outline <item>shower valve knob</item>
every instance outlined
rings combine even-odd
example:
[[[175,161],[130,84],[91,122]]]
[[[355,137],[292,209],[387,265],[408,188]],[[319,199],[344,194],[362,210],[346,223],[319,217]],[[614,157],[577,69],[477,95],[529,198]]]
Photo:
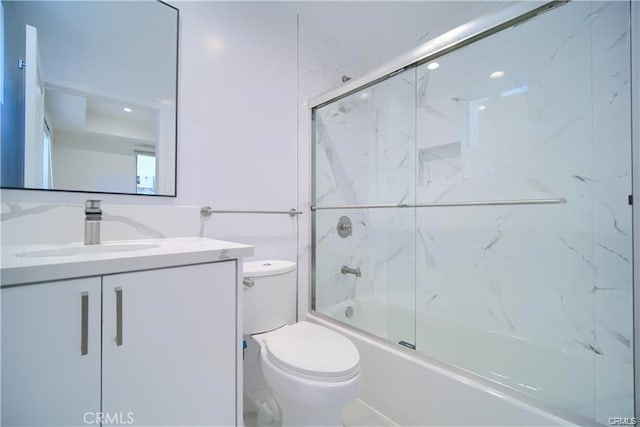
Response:
[[[339,218],[339,220],[336,229],[340,237],[345,238],[351,235],[352,233],[352,228],[353,230],[352,224],[350,220],[347,216],[343,216]]]

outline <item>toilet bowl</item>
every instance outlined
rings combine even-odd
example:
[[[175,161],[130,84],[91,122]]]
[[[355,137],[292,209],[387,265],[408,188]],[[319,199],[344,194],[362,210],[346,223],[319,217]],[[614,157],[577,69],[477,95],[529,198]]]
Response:
[[[357,398],[361,385],[359,354],[354,344],[344,336],[330,329],[305,321],[295,323],[295,296],[296,292],[295,263],[286,261],[257,261],[244,263],[244,333],[259,345],[259,354],[257,360],[244,363],[258,363],[259,369],[281,411],[282,426],[342,426],[341,412],[344,407]]]

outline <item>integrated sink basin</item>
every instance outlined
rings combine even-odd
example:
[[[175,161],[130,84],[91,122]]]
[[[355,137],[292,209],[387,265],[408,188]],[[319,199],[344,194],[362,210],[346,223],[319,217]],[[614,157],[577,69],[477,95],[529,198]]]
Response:
[[[153,249],[162,246],[158,244],[134,243],[119,243],[117,244],[107,244],[85,245],[80,245],[76,246],[37,250],[22,252],[16,254],[17,257],[54,257],[82,255],[101,254],[135,251]]]
[[[253,255],[253,246],[201,237],[177,237],[152,239],[105,241],[101,244],[85,244],[80,242],[53,244],[52,243],[27,245],[3,246],[0,252],[0,287],[61,280],[84,277],[90,277],[179,266],[200,264],[244,258]]]

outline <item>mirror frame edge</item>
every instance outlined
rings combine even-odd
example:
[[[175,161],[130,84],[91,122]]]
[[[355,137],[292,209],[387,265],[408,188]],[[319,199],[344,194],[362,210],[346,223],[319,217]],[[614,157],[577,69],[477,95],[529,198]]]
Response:
[[[177,198],[178,170],[178,144],[179,122],[179,95],[180,57],[180,33],[181,29],[180,22],[180,10],[175,6],[163,0],[155,0],[155,1],[176,11],[176,38],[175,69],[176,74],[175,83],[175,92],[176,96],[175,105],[175,128],[174,137],[175,141],[174,145],[175,149],[174,162],[174,173],[173,194],[146,194],[126,192],[118,192],[85,190],[36,188],[28,187],[20,187],[0,185],[0,190],[44,191],[58,193],[71,193],[102,194],[131,196],[162,197],[168,197]]]

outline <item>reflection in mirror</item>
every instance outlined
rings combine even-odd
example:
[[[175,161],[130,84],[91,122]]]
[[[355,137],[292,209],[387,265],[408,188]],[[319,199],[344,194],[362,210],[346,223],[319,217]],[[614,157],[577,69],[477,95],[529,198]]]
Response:
[[[1,183],[3,188],[18,188],[137,194],[175,195],[177,82],[178,10],[168,5],[154,0],[118,2],[108,1],[3,1],[1,5],[3,85],[0,91],[1,111]]]

